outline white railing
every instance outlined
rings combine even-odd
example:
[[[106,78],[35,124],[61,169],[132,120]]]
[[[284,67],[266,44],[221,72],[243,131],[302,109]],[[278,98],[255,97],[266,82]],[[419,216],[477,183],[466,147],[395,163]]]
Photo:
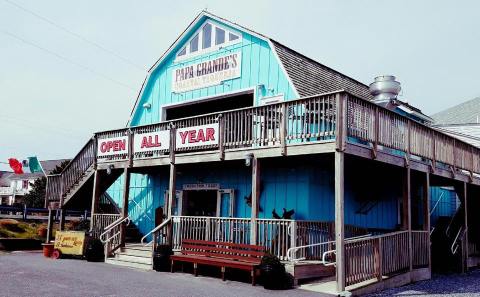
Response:
[[[171,223],[172,248],[177,251],[181,249],[181,244],[183,239],[188,239],[214,241],[229,242],[240,244],[252,244],[251,239],[252,228],[255,228],[256,234],[256,240],[255,244],[260,245],[265,247],[267,251],[277,256],[282,260],[287,260],[287,252],[289,248],[312,243],[324,242],[333,236],[330,231],[334,229],[332,222],[309,221],[303,221],[280,219],[256,219],[252,222],[250,218],[205,217],[179,216],[173,216]],[[321,259],[322,255],[318,250],[312,247],[307,256],[308,259]]]
[[[169,223],[170,225],[171,219],[172,218],[169,218],[161,223],[161,224],[157,226],[146,234],[141,238],[141,243],[144,247],[145,246],[151,245],[154,241],[153,239],[147,243],[143,242],[151,235],[154,235],[160,231],[161,229],[166,228]]]
[[[106,259],[109,256],[117,249],[123,244],[121,236],[122,224],[128,225],[130,223],[130,219],[127,215],[127,217],[122,217],[106,227],[104,232],[98,238],[104,243],[105,251],[105,255]]]
[[[314,250],[321,255],[321,262],[326,265],[334,265],[336,261],[330,262],[332,261],[327,261],[327,256],[331,254],[335,254],[335,241],[326,241],[307,245],[299,246],[292,247],[287,250],[287,257],[288,261],[295,262],[306,260],[309,259],[305,256],[309,254],[308,250]],[[372,236],[372,234],[366,234],[364,235],[347,238],[346,237],[345,242],[352,240],[358,239],[367,238]],[[302,256],[298,257],[297,256],[299,252]]]

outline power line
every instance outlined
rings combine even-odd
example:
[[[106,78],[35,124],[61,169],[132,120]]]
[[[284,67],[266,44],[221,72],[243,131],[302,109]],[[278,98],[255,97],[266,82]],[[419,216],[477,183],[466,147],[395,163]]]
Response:
[[[83,36],[77,33],[72,31],[65,27],[60,25],[49,19],[22,6],[10,0],[3,0],[7,3],[16,7],[21,10],[34,16],[67,33],[74,36],[79,39],[89,44],[114,56],[133,67],[144,72],[148,71],[144,67],[140,66],[128,59],[120,55],[113,51],[108,49],[101,45],[95,42],[90,40]]]
[[[110,81],[123,87],[127,88],[136,92],[136,89],[128,85],[114,79],[87,66],[83,65],[57,53],[32,42],[10,32],[4,30],[0,30],[0,32],[22,42],[34,47],[50,54],[64,61],[74,65],[104,78]]]

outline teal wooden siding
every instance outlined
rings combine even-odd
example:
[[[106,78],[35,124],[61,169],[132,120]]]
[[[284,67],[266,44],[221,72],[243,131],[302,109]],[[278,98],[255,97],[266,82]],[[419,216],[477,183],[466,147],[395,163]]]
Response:
[[[242,36],[242,41],[219,50],[178,62],[175,62],[176,53],[183,47],[185,43],[208,18],[202,21],[186,35],[181,43],[172,51],[170,55],[166,56],[152,72],[145,86],[141,97],[132,118],[130,125],[134,126],[159,122],[161,118],[161,109],[163,105],[194,100],[210,96],[219,95],[252,88],[256,89],[256,105],[260,98],[283,94],[286,100],[297,98],[296,92],[282,69],[276,56],[267,41],[251,35],[245,32],[241,32],[224,24],[219,24],[234,32]],[[172,84],[172,70],[179,66],[185,66],[222,56],[232,52],[240,52],[242,57],[241,76],[227,81],[223,84],[180,93],[173,93],[171,88]],[[143,109],[143,103],[151,103],[151,109]],[[215,24],[219,23],[214,20],[208,19]],[[263,84],[266,88],[257,88]]]
[[[273,209],[281,216],[284,208],[295,211],[294,218],[300,220],[334,221],[334,171],[332,158],[316,156],[304,158],[277,158],[264,160],[261,165],[260,218],[272,218]],[[393,229],[397,228],[398,208],[398,201],[402,195],[401,182],[389,182],[391,175],[382,178],[380,173],[375,179],[352,172],[346,175],[345,188],[345,223],[363,227],[383,229]],[[235,189],[234,217],[250,217],[251,208],[247,203],[247,199],[251,194],[251,167],[246,167],[243,162],[222,162],[222,163],[179,165],[177,169],[176,187],[180,191],[185,184],[200,183],[219,183],[221,189]],[[155,207],[163,206],[164,200],[164,193],[168,188],[168,166],[162,166],[157,174],[141,175],[132,173],[130,191],[129,214],[142,233],[150,231],[153,227]],[[121,205],[123,185],[123,176],[107,192]],[[367,204],[368,212],[359,212]]]

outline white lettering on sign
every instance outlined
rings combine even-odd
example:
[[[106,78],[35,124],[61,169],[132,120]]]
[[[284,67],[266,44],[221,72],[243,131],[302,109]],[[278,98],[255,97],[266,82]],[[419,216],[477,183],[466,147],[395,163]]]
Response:
[[[231,54],[206,61],[200,62],[190,65],[177,68],[172,71],[172,91],[178,93],[202,88],[217,85],[226,80],[240,77],[241,73],[241,52],[231,53]]]
[[[133,149],[134,153],[141,152],[145,152],[161,150],[168,150],[170,142],[170,130],[163,130],[165,131],[160,131],[148,133],[136,134],[134,136],[133,145]]]
[[[176,149],[182,148],[197,147],[201,146],[218,145],[219,141],[219,123],[204,125],[185,128],[177,129],[176,134]]]
[[[128,136],[121,136],[117,137],[98,139],[97,144],[97,157],[110,156],[124,154],[128,153]]]

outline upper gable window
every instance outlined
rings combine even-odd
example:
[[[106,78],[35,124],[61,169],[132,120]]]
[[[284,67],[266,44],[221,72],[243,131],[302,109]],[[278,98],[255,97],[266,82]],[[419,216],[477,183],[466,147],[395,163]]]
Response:
[[[202,32],[202,49],[205,49],[210,48],[211,44],[212,29],[212,25],[208,23],[203,27]]]
[[[193,52],[191,53],[198,51],[199,35],[200,34],[196,34],[192,39],[190,42],[190,52]]]
[[[218,45],[225,43],[225,31],[222,29],[217,27],[216,30],[216,40],[215,44]]]
[[[177,52],[176,59],[179,60],[186,59],[190,57],[202,54],[220,49],[220,48],[240,42],[242,39],[240,35],[220,26],[207,21],[193,36],[180,51]]]

